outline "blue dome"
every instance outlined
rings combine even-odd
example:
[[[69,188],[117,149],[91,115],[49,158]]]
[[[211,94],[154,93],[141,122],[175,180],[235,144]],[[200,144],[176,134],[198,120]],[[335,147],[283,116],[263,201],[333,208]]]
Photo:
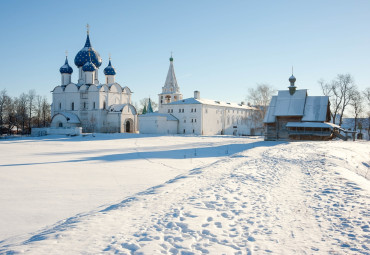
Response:
[[[296,79],[293,75],[289,78],[289,82],[293,82],[293,84],[296,80]]]
[[[96,67],[90,58],[89,61],[84,64],[82,68],[83,71],[86,72],[92,72],[96,70]]]
[[[108,65],[104,70],[104,74],[107,75],[116,75],[116,72],[114,68],[111,64],[111,60],[109,60],[109,64]]]
[[[61,74],[65,73],[67,74],[71,74],[73,73],[73,69],[69,66],[67,57],[66,56],[65,64],[60,68],[60,72]]]
[[[87,35],[86,43],[85,44],[84,48],[79,51],[76,56],[74,60],[74,62],[77,67],[81,67],[84,66],[85,63],[89,61],[89,50],[92,63],[97,67],[99,68],[101,66],[102,62],[102,60],[98,52],[93,49],[90,42],[89,35]]]

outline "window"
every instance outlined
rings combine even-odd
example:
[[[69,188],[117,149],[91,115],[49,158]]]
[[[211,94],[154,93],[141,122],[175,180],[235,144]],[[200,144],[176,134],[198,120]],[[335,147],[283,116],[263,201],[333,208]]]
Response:
[[[96,103],[94,102],[93,102],[93,109],[97,108],[96,107]]]
[[[191,119],[192,124],[193,123],[193,119]]]
[[[184,113],[184,109],[182,109],[182,113]]]
[[[58,126],[61,127],[63,127],[63,123],[61,121]]]
[[[196,108],[195,107],[194,112],[196,112]]]
[[[171,109],[171,113],[173,113],[173,109]]]
[[[72,102],[71,107],[72,112],[74,109],[74,102]]]
[[[179,109],[179,113],[181,113],[181,109]]]
[[[59,104],[59,108],[61,111],[61,108],[62,104],[60,102]]]
[[[191,112],[193,112],[193,108],[192,107]]]
[[[193,130],[193,134],[195,132],[194,128]]]
[[[168,109],[168,113],[170,113],[170,109]]]
[[[106,107],[106,102],[104,100],[103,105],[103,109],[107,108]]]
[[[83,108],[86,109],[86,102],[83,103]]]
[[[186,119],[184,119],[184,123],[186,123]]]
[[[194,122],[196,122],[196,119],[194,119]]]
[[[184,135],[185,133],[185,128],[183,131]]]

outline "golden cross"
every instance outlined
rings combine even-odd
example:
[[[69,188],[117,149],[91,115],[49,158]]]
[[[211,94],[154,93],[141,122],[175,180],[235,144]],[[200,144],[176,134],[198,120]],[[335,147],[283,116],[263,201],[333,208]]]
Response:
[[[87,31],[88,36],[89,34],[89,28],[90,28],[89,24],[86,25]]]

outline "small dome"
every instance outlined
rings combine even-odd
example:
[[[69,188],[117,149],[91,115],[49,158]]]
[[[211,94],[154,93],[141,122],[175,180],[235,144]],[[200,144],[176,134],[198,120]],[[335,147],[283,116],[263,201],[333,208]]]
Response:
[[[296,82],[296,78],[292,75],[289,79],[289,82],[293,83]]]
[[[62,74],[66,73],[64,74],[71,74],[73,73],[73,69],[69,66],[67,56],[65,62],[65,63],[60,69],[60,73]]]
[[[111,64],[111,60],[109,60],[109,64],[108,65],[104,70],[104,74],[107,75],[116,75],[116,72],[114,68]]]
[[[96,66],[94,64],[91,59],[83,65],[82,70],[85,72],[92,72],[96,70]]]
[[[89,61],[89,50],[92,63],[97,67],[99,68],[101,66],[102,62],[102,60],[98,52],[92,48],[89,37],[89,35],[87,35],[87,37],[84,48],[79,51],[76,56],[74,60],[74,62],[77,67],[81,67],[84,66],[85,63]]]

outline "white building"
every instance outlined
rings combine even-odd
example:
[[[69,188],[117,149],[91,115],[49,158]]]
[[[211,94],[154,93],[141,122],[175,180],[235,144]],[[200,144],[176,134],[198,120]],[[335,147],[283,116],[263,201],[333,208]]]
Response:
[[[85,45],[83,49],[79,51],[75,58],[74,62],[78,68],[79,74],[78,83],[73,83],[71,77],[73,70],[69,65],[66,57],[65,64],[60,68],[61,78],[61,85],[55,87],[52,92],[52,119],[51,126],[63,128],[74,127],[82,127],[84,132],[137,132],[137,113],[135,108],[131,103],[131,90],[127,87],[123,87],[115,82],[115,78],[116,72],[111,63],[110,57],[108,66],[104,69],[105,79],[104,85],[99,82],[98,75],[99,68],[102,64],[102,60],[98,52],[92,48],[89,37],[89,31],[87,31],[87,37]]]
[[[254,135],[254,125],[251,118],[253,113],[256,109],[243,104],[229,103],[200,98],[200,91],[194,91],[194,97],[190,98],[184,99],[180,91],[176,78],[173,65],[173,59],[171,55],[170,61],[170,65],[165,84],[162,88],[162,93],[159,94],[159,109],[157,113],[152,113],[139,115],[139,129],[140,133],[175,134],[217,135]]]

